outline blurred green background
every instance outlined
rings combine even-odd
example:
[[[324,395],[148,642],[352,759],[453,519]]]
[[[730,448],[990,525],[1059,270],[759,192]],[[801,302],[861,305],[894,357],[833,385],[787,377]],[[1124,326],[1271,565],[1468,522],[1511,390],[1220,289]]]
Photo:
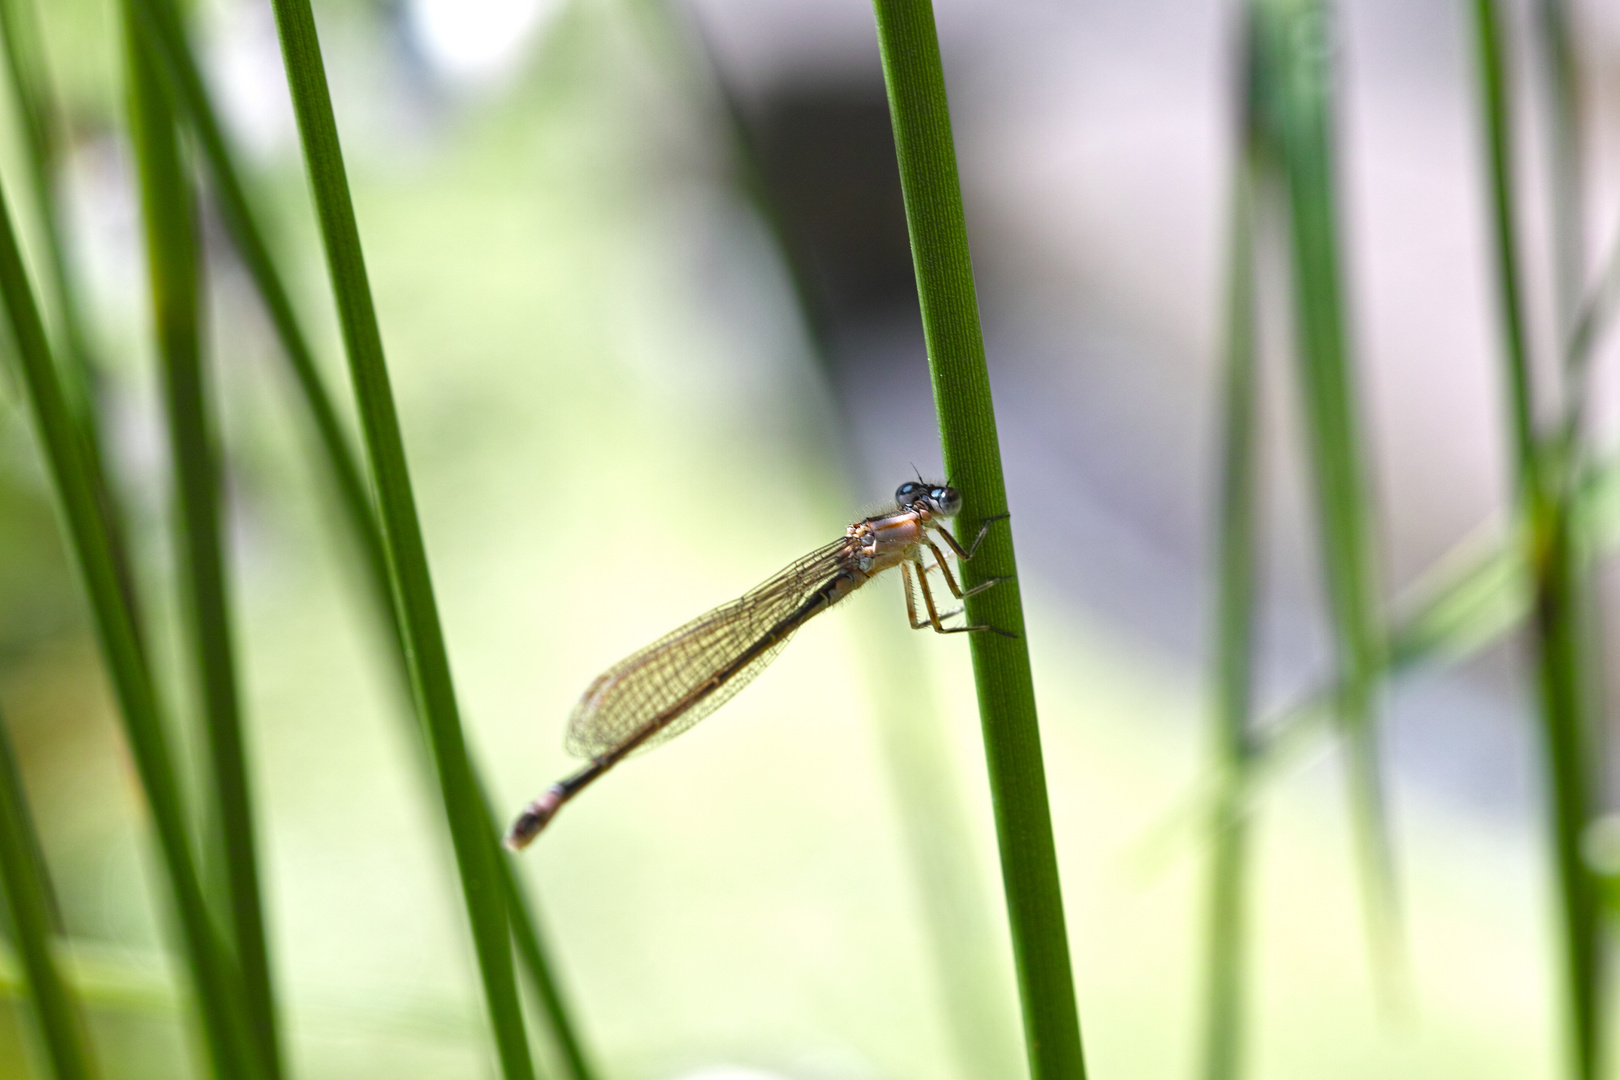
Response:
[[[315,5],[469,740],[505,815],[573,766],[560,748],[567,711],[596,671],[833,536],[939,457],[869,12],[861,3],[724,2],[670,9],[644,0],[329,0]],[[1185,809],[1204,772],[1220,261],[1232,94],[1228,4],[963,3],[939,8],[998,400],[1088,1065],[1094,1077],[1191,1076],[1198,1058],[1204,845]],[[769,673],[700,729],[593,787],[524,858],[579,1025],[606,1078],[869,1080],[1023,1075],[1018,1014],[966,643],[905,632],[897,584],[885,581],[806,630]],[[265,320],[212,209],[205,209],[209,350],[222,416],[231,561],[274,960],[294,1077],[478,1077],[496,1075],[451,852],[401,717],[403,703]],[[1249,1074],[1259,1077],[1540,1077],[1562,1072],[1552,887],[1535,796],[1540,776],[1517,648],[1506,644],[1391,690],[1388,771],[1410,958],[1407,996],[1380,1001],[1370,971],[1338,766],[1318,752],[1266,793],[1257,834]],[[1344,4],[1346,221],[1391,595],[1508,501],[1492,343],[1483,185],[1461,4]],[[10,366],[0,385],[0,687],[107,1075],[190,1076],[201,1059],[162,923],[143,807]],[[90,300],[110,458],[129,506],[163,687],[181,715],[192,707],[174,602],[172,519],[122,95],[117,16],[103,0],[38,4],[67,124],[72,253]],[[273,241],[335,388],[348,386],[267,3],[202,0],[189,12],[205,65],[275,223]],[[1281,390],[1265,404],[1276,461],[1267,496],[1261,698],[1274,706],[1320,680],[1329,661],[1294,427]],[[13,968],[0,1037],[0,1076],[37,1074]],[[1593,100],[1613,104],[1620,29],[1589,4]],[[777,220],[749,198],[733,123],[746,132]],[[17,124],[0,112],[0,175],[23,185]],[[1595,191],[1613,187],[1611,130],[1591,154]]]

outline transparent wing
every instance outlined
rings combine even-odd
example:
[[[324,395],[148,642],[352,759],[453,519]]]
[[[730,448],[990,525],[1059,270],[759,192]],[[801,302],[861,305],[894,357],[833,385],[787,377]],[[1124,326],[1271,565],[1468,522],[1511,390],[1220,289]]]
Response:
[[[573,755],[594,759],[635,742],[638,751],[667,741],[710,714],[749,682],[781,652],[796,626],[789,627],[781,638],[749,658],[748,653],[832,578],[847,562],[855,542],[845,537],[806,555],[738,599],[713,609],[618,662],[594,680],[571,714],[564,747]]]

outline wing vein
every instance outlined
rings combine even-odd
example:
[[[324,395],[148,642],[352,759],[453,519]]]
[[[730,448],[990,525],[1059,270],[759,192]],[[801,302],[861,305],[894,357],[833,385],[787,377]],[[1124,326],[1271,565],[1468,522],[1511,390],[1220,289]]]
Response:
[[[847,535],[802,557],[740,597],[699,616],[613,665],[593,682],[570,715],[565,746],[569,753],[590,759],[615,754],[630,745],[638,752],[670,740],[705,718],[749,682],[778,655],[798,626],[789,626],[779,639],[759,648],[769,634],[804,605],[850,562],[855,542]],[[735,665],[735,670],[705,693],[699,691]]]

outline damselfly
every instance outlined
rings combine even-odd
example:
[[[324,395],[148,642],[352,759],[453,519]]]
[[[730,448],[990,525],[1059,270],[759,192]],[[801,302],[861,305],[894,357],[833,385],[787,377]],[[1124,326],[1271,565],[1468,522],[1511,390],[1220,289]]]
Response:
[[[530,843],[568,800],[629,754],[664,742],[692,727],[735,694],[775,658],[799,628],[885,570],[900,567],[908,616],[913,628],[946,633],[985,631],[1014,636],[990,625],[943,625],[962,610],[938,612],[926,575],[938,569],[953,596],[963,600],[1006,579],[996,577],[964,590],[950,569],[937,537],[963,562],[973,557],[992,523],[1008,515],[987,519],[972,542],[964,548],[942,522],[961,511],[962,497],[952,486],[907,481],[897,489],[895,509],[851,524],[841,538],[802,557],[748,593],[691,621],[612,666],[591,684],[571,714],[565,744],[570,754],[591,759],[588,765],[554,785],[517,815],[504,840],[515,851]],[[924,615],[918,616],[913,587],[922,600]]]

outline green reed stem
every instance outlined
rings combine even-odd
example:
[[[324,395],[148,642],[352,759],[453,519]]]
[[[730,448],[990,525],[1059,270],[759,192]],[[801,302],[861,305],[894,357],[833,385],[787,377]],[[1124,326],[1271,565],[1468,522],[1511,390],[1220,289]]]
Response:
[[[879,739],[912,876],[920,897],[923,922],[938,975],[938,991],[951,1041],[964,1076],[987,1078],[1004,1076],[1019,1052],[996,990],[993,931],[969,857],[969,824],[950,778],[949,752],[933,706],[921,685],[916,637],[901,624],[884,620],[878,632],[888,639],[860,652],[879,725]],[[694,99],[716,110],[730,144],[732,181],[766,229],[788,281],[798,316],[821,375],[830,379],[833,362],[825,322],[817,315],[811,270],[790,239],[787,222],[765,174],[761,149],[748,122],[745,107],[692,12],[681,12],[665,0],[630,5],[648,23],[651,41],[685,85]],[[848,417],[837,407],[833,417],[815,417],[815,459],[840,458],[848,475],[857,473]]]
[[[1285,183],[1290,217],[1295,331],[1317,510],[1317,530],[1335,635],[1340,697],[1336,707],[1346,748],[1351,809],[1375,965],[1388,999],[1398,1001],[1404,965],[1404,944],[1378,751],[1377,696],[1384,648],[1372,538],[1372,524],[1345,309],[1335,170],[1334,89],[1325,4],[1320,0],[1258,0],[1262,45],[1274,98],[1274,137]]]
[[[203,358],[200,248],[192,187],[181,158],[175,114],[148,40],[138,33],[126,3],[133,144],[144,224],[154,328],[164,387],[171,462],[175,475],[185,609],[209,755],[210,855],[223,871],[227,918],[252,1039],[271,1080],[282,1072],[274,993],[260,884],[250,778],[246,758],[222,536],[220,473]]]
[[[1520,537],[1532,526],[1521,520],[1504,545],[1481,534],[1469,537],[1440,559],[1395,607],[1406,613],[1394,621],[1381,679],[1391,679],[1416,670],[1473,656],[1524,622],[1532,607],[1533,586],[1525,560],[1529,547]],[[1284,772],[1326,728],[1325,723],[1339,694],[1337,683],[1320,686],[1256,726],[1251,753],[1240,776],[1206,776],[1177,818],[1206,816],[1216,794],[1231,786],[1252,802],[1263,785]],[[1620,455],[1613,455],[1580,471],[1575,481],[1570,519],[1578,529],[1577,546],[1595,556],[1620,550]],[[1608,261],[1609,271],[1583,304],[1582,348],[1593,349],[1612,326],[1620,293],[1620,243],[1617,239]]]
[[[513,858],[495,842],[501,828],[486,795],[480,787],[480,795],[487,821],[493,857],[501,868],[501,884],[511,915],[514,944],[540,1008],[547,1019],[557,1050],[573,1080],[594,1080],[597,1073],[578,1034],[563,989],[553,973],[550,950],[541,934],[541,922],[532,898],[522,886],[521,879],[512,865]]]
[[[971,539],[982,523],[1007,513],[1007,504],[937,36],[930,0],[873,0],[946,466],[951,481],[966,497],[960,528]],[[966,601],[968,623],[991,625],[1015,636],[975,632],[970,640],[1032,1076],[1039,1080],[1081,1080],[1085,1070],[1025,629],[1009,524],[996,522],[976,559],[964,566],[964,587],[999,577],[1007,581]]]
[[[269,316],[321,452],[318,456],[329,476],[342,517],[359,554],[361,569],[388,639],[389,653],[408,697],[411,693],[411,673],[404,633],[395,605],[382,533],[350,437],[316,363],[308,337],[298,319],[287,288],[276,266],[232,148],[203,81],[183,26],[169,0],[133,0],[143,28],[164,60],[169,79],[196,135],[227,228]],[[577,1026],[568,1009],[524,883],[506,858],[498,853],[497,861],[519,957],[535,990],[558,1050],[578,1080],[594,1080]],[[413,710],[412,739],[431,752],[430,736],[425,721]],[[484,800],[490,836],[499,836],[501,825]],[[480,790],[485,790],[474,761],[469,761]]]
[[[1495,0],[1475,0],[1473,7],[1478,71],[1488,134],[1496,270],[1512,424],[1518,502],[1529,526],[1523,532],[1532,589],[1533,646],[1549,773],[1550,818],[1563,938],[1566,1002],[1574,1076],[1594,1078],[1600,1068],[1601,978],[1601,900],[1596,882],[1581,857],[1580,838],[1597,807],[1592,722],[1586,696],[1579,586],[1582,560],[1571,535],[1569,473],[1576,465],[1571,456],[1560,452],[1561,434],[1548,441],[1539,438],[1521,284],[1522,274],[1515,216],[1512,113],[1501,13]],[[1569,386],[1572,401],[1584,388]]]
[[[118,576],[112,542],[105,527],[86,447],[78,432],[51,353],[37,303],[28,281],[4,196],[0,192],[0,288],[22,372],[26,395],[76,563],[90,602],[95,629],[117,700],[137,772],[147,798],[167,876],[175,923],[187,961],[215,1075],[221,1078],[249,1080],[262,1076],[259,1057],[248,1049],[240,1012],[239,981],[211,921],[187,836],[186,816],[155,689],[136,631],[133,613]]]
[[[1255,202],[1261,175],[1261,137],[1254,41],[1246,41],[1241,149],[1233,181],[1228,267],[1226,365],[1223,411],[1223,455],[1218,535],[1219,594],[1216,627],[1215,695],[1212,710],[1215,768],[1222,775],[1241,776],[1252,750],[1256,565],[1255,538],[1258,495],[1258,403],[1255,256]],[[1203,1068],[1206,1080],[1233,1080],[1241,1074],[1247,927],[1245,889],[1248,873],[1249,825],[1240,790],[1226,784],[1212,811]],[[1253,20],[1246,20],[1251,40]]]
[[[141,633],[140,608],[122,515],[109,479],[96,408],[101,375],[86,327],[79,285],[71,269],[66,239],[67,219],[60,195],[64,130],[50,83],[37,14],[29,0],[0,0],[0,37],[22,134],[23,163],[27,171],[42,239],[40,261],[54,299],[61,335],[59,354],[66,354],[58,372],[71,416],[86,449],[85,458],[103,525],[112,545],[114,565],[126,603],[135,614],[136,633]]]
[[[58,929],[47,871],[4,716],[0,714],[0,880],[9,917],[40,1041],[55,1080],[94,1080],[102,1073],[94,1058],[79,999],[63,975],[57,954]]]
[[[69,269],[68,247],[65,238],[66,219],[58,196],[62,156],[62,127],[48,77],[44,45],[31,0],[0,0],[0,42],[4,49],[7,70],[22,129],[23,163],[27,169],[43,241],[41,264],[60,316],[63,350],[68,361],[64,382],[76,411],[87,413],[92,407],[96,375],[84,323],[78,290]]]
[[[503,1074],[510,1080],[527,1080],[533,1073],[512,964],[507,908],[489,825],[469,763],[400,430],[366,271],[313,16],[307,0],[275,0],[274,7],[286,69],[325,248],[379,508],[393,590],[407,639],[414,689],[428,728]]]
[[[1555,301],[1559,336],[1566,339],[1585,291],[1585,267],[1583,237],[1585,218],[1581,152],[1582,96],[1569,0],[1534,0],[1531,44],[1539,57],[1546,90],[1543,100],[1549,140],[1546,158],[1550,180],[1547,191],[1551,211]]]

